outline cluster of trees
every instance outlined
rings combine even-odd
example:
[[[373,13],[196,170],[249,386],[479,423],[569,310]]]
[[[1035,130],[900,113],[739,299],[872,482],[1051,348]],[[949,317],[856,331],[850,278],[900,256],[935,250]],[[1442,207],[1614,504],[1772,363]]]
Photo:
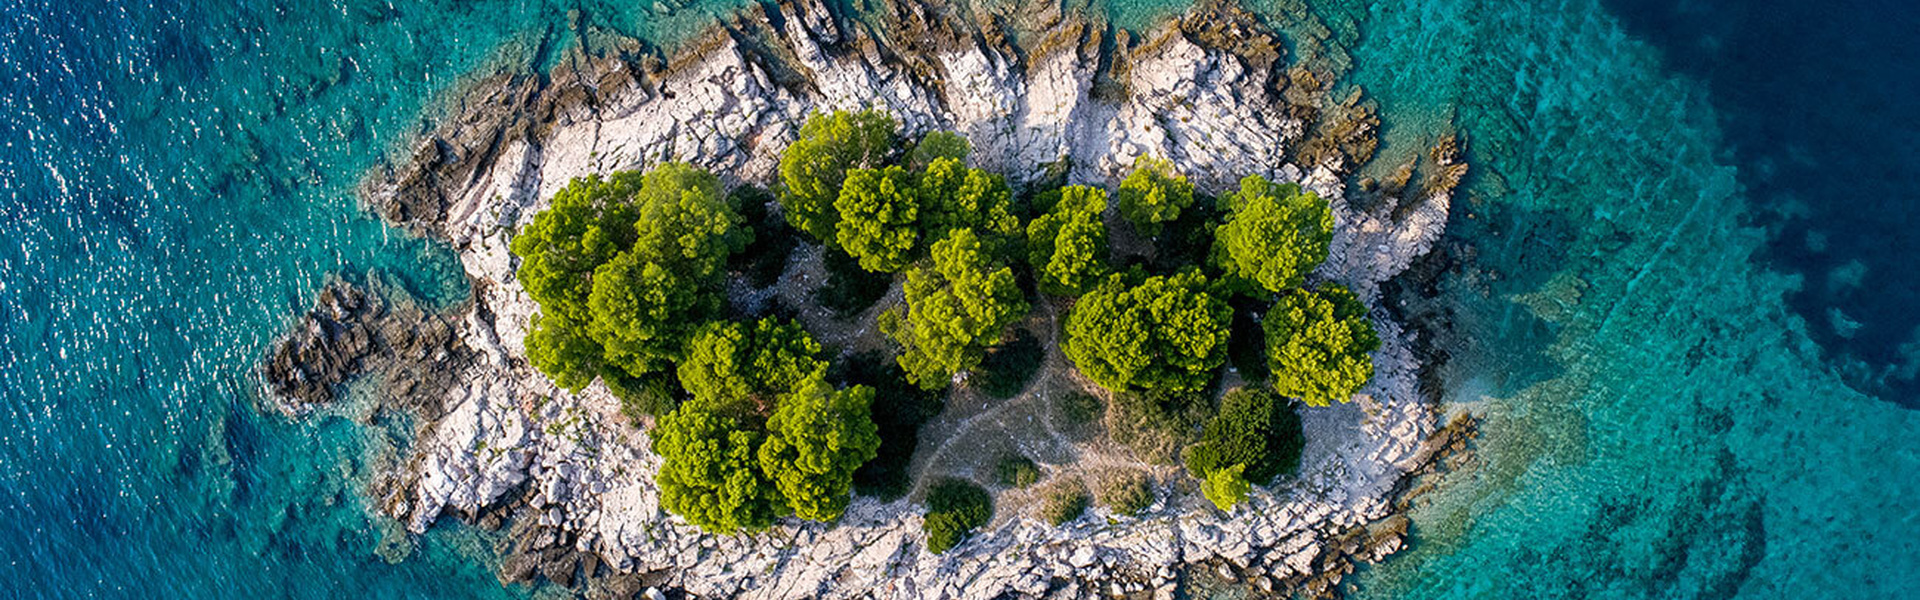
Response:
[[[902,153],[897,123],[882,111],[813,114],[780,159],[778,195],[728,194],[714,175],[682,163],[574,180],[511,241],[522,285],[540,306],[526,341],[530,363],[572,392],[599,380],[636,411],[659,415],[651,439],[664,464],[657,478],[664,508],[714,532],[754,531],[786,516],[832,522],[844,512],[853,488],[898,494],[919,425],[939,407],[931,395],[978,369],[1030,311],[1029,289],[1068,305],[1060,349],[1087,378],[1129,401],[1109,416],[1186,430],[1170,436],[1209,499],[1226,511],[1249,491],[1297,465],[1302,436],[1293,400],[1315,405],[1345,401],[1373,375],[1370,354],[1380,344],[1360,301],[1338,285],[1309,286],[1310,273],[1327,257],[1333,224],[1328,203],[1300,187],[1249,176],[1225,197],[1202,197],[1170,161],[1144,157],[1114,192],[1057,181],[1017,197],[1002,176],[967,166],[969,143],[951,132],[932,132]],[[895,345],[888,374],[862,364],[836,369],[799,323],[727,313],[723,286],[730,275],[765,286],[777,279],[798,233],[829,248],[829,288],[817,300],[845,319],[879,298],[900,277],[905,301],[879,315],[879,328]],[[930,549],[943,552],[992,515],[986,492],[950,481],[933,487],[927,523]],[[1045,353],[1029,335],[1029,347],[1001,358],[1015,363],[982,380],[998,397],[1016,393]],[[1098,484],[1094,497],[1127,513],[1152,499],[1146,479],[1130,476]],[[1214,407],[1211,396],[1230,353],[1238,365],[1254,357],[1271,375],[1242,371],[1261,385],[1231,391]],[[1118,218],[1149,245],[1145,259],[1115,265],[1107,223]],[[1062,494],[1050,518],[1065,520],[1087,503]],[[1029,461],[1008,482],[1026,486],[1039,477]],[[776,202],[785,223],[767,223]]]
[[[1019,244],[1020,220],[1013,208],[1012,191],[1001,176],[964,165],[970,149],[964,138],[946,131],[927,134],[906,157],[907,165],[887,164],[897,127],[889,114],[871,110],[814,115],[802,129],[800,139],[783,152],[780,169],[783,188],[780,201],[791,224],[856,261],[861,269],[878,273],[906,272],[905,303],[881,316],[880,327],[899,347],[898,363],[912,382],[928,391],[946,388],[956,375],[979,366],[988,348],[1000,343],[1003,330],[1026,315],[1029,307],[1006,258]]]
[[[836,520],[847,505],[854,471],[876,455],[880,440],[870,412],[875,392],[864,385],[837,389],[828,383],[820,346],[796,323],[768,318],[746,323],[725,319],[722,288],[731,258],[753,241],[753,232],[713,175],[682,163],[666,163],[644,174],[625,172],[574,180],[512,241],[511,250],[522,261],[516,275],[541,309],[526,340],[530,362],[562,387],[576,392],[599,377],[623,400],[645,398],[645,411],[661,415],[653,432],[653,448],[665,461],[657,477],[665,508],[710,531],[761,530],[783,515],[823,521]]]

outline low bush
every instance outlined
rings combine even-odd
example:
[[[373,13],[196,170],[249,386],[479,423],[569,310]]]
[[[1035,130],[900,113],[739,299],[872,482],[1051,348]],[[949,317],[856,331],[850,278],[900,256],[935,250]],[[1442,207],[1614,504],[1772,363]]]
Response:
[[[1019,394],[1033,378],[1045,361],[1045,349],[1037,338],[1024,328],[1015,328],[1011,339],[1000,346],[989,350],[980,366],[976,371],[976,383],[981,391],[994,398],[1007,399]]]
[[[1094,493],[1096,500],[1115,514],[1136,515],[1152,504],[1154,497],[1150,478],[1145,472],[1128,469],[1116,469],[1103,474],[1096,485]]]
[[[1105,415],[1108,433],[1113,441],[1129,448],[1142,460],[1158,464],[1177,464],[1182,449],[1199,438],[1200,427],[1206,422],[1210,412],[1206,396],[1196,393],[1161,391],[1116,393]]]
[[[1226,394],[1217,415],[1207,424],[1199,441],[1186,450],[1185,464],[1194,477],[1207,480],[1217,471],[1240,465],[1244,467],[1243,479],[1254,484],[1266,485],[1279,475],[1297,470],[1305,443],[1302,423],[1291,402],[1271,390],[1262,388],[1238,388]]]
[[[925,391],[907,381],[902,371],[892,359],[878,352],[866,352],[833,363],[832,378],[842,386],[867,385],[877,390],[871,417],[878,427],[881,443],[877,456],[854,472],[854,488],[858,493],[888,499],[897,499],[908,491],[910,461],[918,445],[920,427],[941,412],[944,404],[938,394]]]
[[[1089,505],[1090,501],[1085,485],[1080,479],[1074,478],[1056,482],[1048,487],[1042,492],[1038,512],[1040,518],[1049,524],[1057,527],[1074,520],[1081,516]]]
[[[948,478],[935,483],[929,491],[927,499],[928,509],[923,525],[928,538],[927,544],[928,550],[936,554],[943,553],[957,545],[974,529],[984,525],[990,520],[992,513],[992,500],[986,491],[973,483],[962,480]]]
[[[1032,460],[1020,455],[1005,455],[995,464],[995,481],[1000,485],[1012,488],[1023,488],[1035,483],[1040,479],[1041,473],[1037,466]]]

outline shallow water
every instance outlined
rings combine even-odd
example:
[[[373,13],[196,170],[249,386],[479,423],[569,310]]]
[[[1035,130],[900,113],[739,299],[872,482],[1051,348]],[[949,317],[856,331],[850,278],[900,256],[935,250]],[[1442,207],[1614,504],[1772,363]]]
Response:
[[[1329,34],[1321,53],[1351,58],[1352,77],[1382,102],[1390,157],[1417,151],[1441,131],[1463,132],[1475,167],[1449,234],[1475,254],[1438,283],[1454,312],[1447,407],[1484,416],[1475,462],[1451,475],[1415,510],[1414,548],[1358,577],[1353,590],[1366,597],[1890,597],[1920,590],[1911,496],[1920,488],[1918,422],[1899,400],[1900,330],[1912,330],[1914,271],[1897,261],[1920,236],[1898,235],[1911,217],[1912,118],[1848,119],[1845,114],[1920,115],[1883,67],[1840,71],[1827,62],[1750,60],[1736,49],[1761,47],[1696,11],[1670,14],[1635,3],[1418,0],[1375,5],[1329,0],[1308,3]],[[395,453],[387,428],[360,426],[356,407],[292,422],[258,410],[248,369],[330,273],[382,269],[429,298],[449,302],[466,294],[448,253],[384,227],[356,206],[351,186],[384,152],[401,151],[431,121],[433,101],[476,70],[550,60],[574,9],[588,23],[667,42],[718,9],[708,2],[658,15],[636,3],[510,2],[291,2],[251,9],[0,0],[0,247],[0,515],[0,597],[320,597],[521,596],[559,592],[498,585],[489,572],[487,537],[451,524],[416,540],[367,515],[361,488],[370,469]],[[1891,35],[1906,13],[1860,6],[1880,19],[1845,19],[1796,43],[1851,46],[1841,56],[1911,69],[1914,43]],[[1796,98],[1777,111],[1831,111],[1807,125],[1779,120],[1747,85],[1814,81],[1817,71],[1865,105]],[[1117,23],[1147,23],[1168,6],[1112,0]],[[1835,308],[1873,334],[1838,335]],[[1292,23],[1280,1],[1251,4]],[[1805,251],[1810,232],[1824,232],[1825,251]],[[1880,151],[1854,163],[1832,149]]]

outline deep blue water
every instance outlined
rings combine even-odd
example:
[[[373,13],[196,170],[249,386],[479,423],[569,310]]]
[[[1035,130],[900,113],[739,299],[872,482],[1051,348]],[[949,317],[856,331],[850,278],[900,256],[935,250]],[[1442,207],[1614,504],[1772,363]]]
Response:
[[[1414,548],[1357,578],[1353,591],[1368,597],[1894,597],[1919,593],[1920,420],[1900,368],[1916,353],[1915,185],[1920,169],[1916,9],[1892,2],[1824,6],[1766,2],[1415,0],[1387,3],[1308,1],[1353,63],[1351,78],[1381,99],[1390,153],[1415,150],[1443,130],[1464,133],[1475,166],[1449,234],[1475,253],[1438,285],[1456,309],[1447,405],[1483,418],[1476,458],[1416,507]],[[534,43],[563,29],[572,8],[594,24],[664,42],[706,20],[711,2],[655,15],[649,3],[484,0],[406,3],[293,0],[247,7],[42,0],[0,0],[0,374],[0,598],[519,597],[558,591],[500,587],[489,572],[487,537],[451,524],[417,540],[368,515],[360,490],[369,472],[394,455],[394,437],[352,404],[295,422],[258,411],[248,370],[330,273],[384,269],[426,297],[450,302],[466,293],[447,252],[388,229],[357,207],[351,187],[385,152],[402,151],[432,119],[434,102],[469,72],[532,60]],[[1169,7],[1117,0],[1121,23],[1144,22]],[[1255,1],[1253,7],[1274,14],[1288,3]]]

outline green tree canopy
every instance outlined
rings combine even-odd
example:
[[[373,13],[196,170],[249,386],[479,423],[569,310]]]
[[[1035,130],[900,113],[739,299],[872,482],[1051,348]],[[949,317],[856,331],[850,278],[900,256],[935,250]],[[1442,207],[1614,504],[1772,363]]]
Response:
[[[889,166],[881,169],[856,169],[848,171],[834,207],[840,216],[836,229],[836,240],[845,251],[858,260],[862,268],[875,272],[896,272],[910,261],[918,238],[919,200],[915,182],[911,174],[898,166]]]
[[[925,134],[912,151],[909,163],[911,168],[918,170],[926,169],[937,159],[964,160],[971,151],[971,145],[965,137],[951,131],[935,131]]]
[[[831,244],[836,240],[836,224],[839,218],[835,205],[848,169],[880,167],[892,149],[896,126],[893,117],[887,112],[871,109],[855,112],[813,113],[802,127],[798,139],[783,152],[780,163],[781,191],[779,198],[788,222],[796,228],[823,242]]]
[[[1243,467],[1236,476],[1245,481],[1265,485],[1281,474],[1297,469],[1304,445],[1304,434],[1300,418],[1288,400],[1265,388],[1235,388],[1222,399],[1219,411],[1205,426],[1201,440],[1186,449],[1185,463],[1191,474],[1197,478],[1210,480],[1219,471],[1235,467]]]
[[[652,450],[664,460],[655,480],[660,489],[661,507],[708,531],[719,533],[762,530],[770,526],[786,506],[775,484],[763,475],[755,458],[765,435],[757,427],[734,418],[714,414],[689,406],[682,406],[660,419],[652,432]]]
[[[529,362],[537,369],[548,376],[557,386],[576,393],[592,382],[602,372],[604,351],[601,346],[586,334],[584,326],[573,323],[559,313],[547,314],[544,310],[532,317],[531,326],[525,341]]]
[[[1162,223],[1176,220],[1183,210],[1193,203],[1194,187],[1185,176],[1176,173],[1171,161],[1144,156],[1136,160],[1134,171],[1122,182],[1115,196],[1120,214],[1138,230],[1149,235],[1158,235]]]
[[[822,348],[798,323],[771,318],[764,318],[750,324],[731,321],[713,322],[701,327],[689,341],[685,357],[678,365],[677,373],[681,384],[701,407],[715,412],[765,414],[771,410],[777,398],[793,392],[802,381],[823,376],[828,363],[818,357]]]
[[[836,391],[824,381],[824,373],[817,371],[781,401],[767,424],[768,437],[759,450],[760,468],[771,477],[795,515],[804,519],[827,522],[837,520],[848,506],[854,471],[876,456],[880,443],[877,427],[869,413],[875,394],[872,387],[858,386]]]
[[[918,184],[921,229],[925,240],[934,241],[945,239],[951,231],[962,228],[971,228],[979,235],[990,238],[991,245],[997,246],[1018,233],[1020,222],[1011,212],[1011,190],[1001,176],[978,169],[967,168],[958,158],[936,158],[925,169]]]
[[[664,370],[681,354],[687,336],[697,324],[709,319],[720,309],[727,258],[750,241],[751,231],[740,227],[740,218],[722,196],[715,176],[682,163],[667,163],[648,173],[639,195],[640,206],[633,247],[595,270],[588,304],[592,317],[586,331],[605,348],[605,360],[636,377]]]
[[[1374,367],[1370,353],[1380,347],[1380,339],[1366,315],[1368,309],[1345,287],[1330,284],[1316,291],[1298,290],[1285,294],[1265,316],[1263,322],[1274,388],[1281,394],[1299,399],[1312,406],[1326,406],[1333,402],[1346,402],[1372,376]]]
[[[1255,174],[1243,179],[1239,190],[1223,199],[1230,211],[1227,222],[1216,229],[1217,253],[1224,269],[1231,275],[1255,282],[1271,293],[1301,286],[1305,276],[1328,258],[1333,222],[1328,202],[1294,184],[1274,184]]]
[[[904,315],[896,308],[883,315],[881,329],[903,348],[897,360],[911,381],[925,389],[945,388],[954,374],[978,366],[987,347],[999,343],[1002,329],[1023,317],[1029,308],[1017,286],[1013,272],[987,255],[972,229],[958,229],[933,246],[931,264],[910,270],[905,290],[906,305]]]
[[[1132,389],[1201,390],[1211,379],[1213,370],[1224,363],[1232,311],[1227,302],[1209,292],[1206,276],[1193,268],[1178,274],[1146,278],[1136,285],[1128,285],[1128,276],[1116,274],[1077,301],[1067,319],[1064,352],[1090,379],[1116,392]]]
[[[635,239],[635,223],[639,213],[635,198],[642,188],[643,176],[636,171],[616,172],[606,179],[596,175],[575,179],[555,194],[548,209],[541,212],[511,240],[510,250],[521,262],[515,274],[522,286],[546,314],[564,317],[570,324],[584,324],[591,318],[587,306],[593,271],[630,247]]]
[[[1027,228],[1029,258],[1041,289],[1055,295],[1079,295],[1094,285],[1108,273],[1107,257],[1108,251],[1107,231],[1101,216],[1107,206],[1104,191],[1084,186],[1069,186],[1060,190],[1059,197],[1049,212],[1034,219]]]

